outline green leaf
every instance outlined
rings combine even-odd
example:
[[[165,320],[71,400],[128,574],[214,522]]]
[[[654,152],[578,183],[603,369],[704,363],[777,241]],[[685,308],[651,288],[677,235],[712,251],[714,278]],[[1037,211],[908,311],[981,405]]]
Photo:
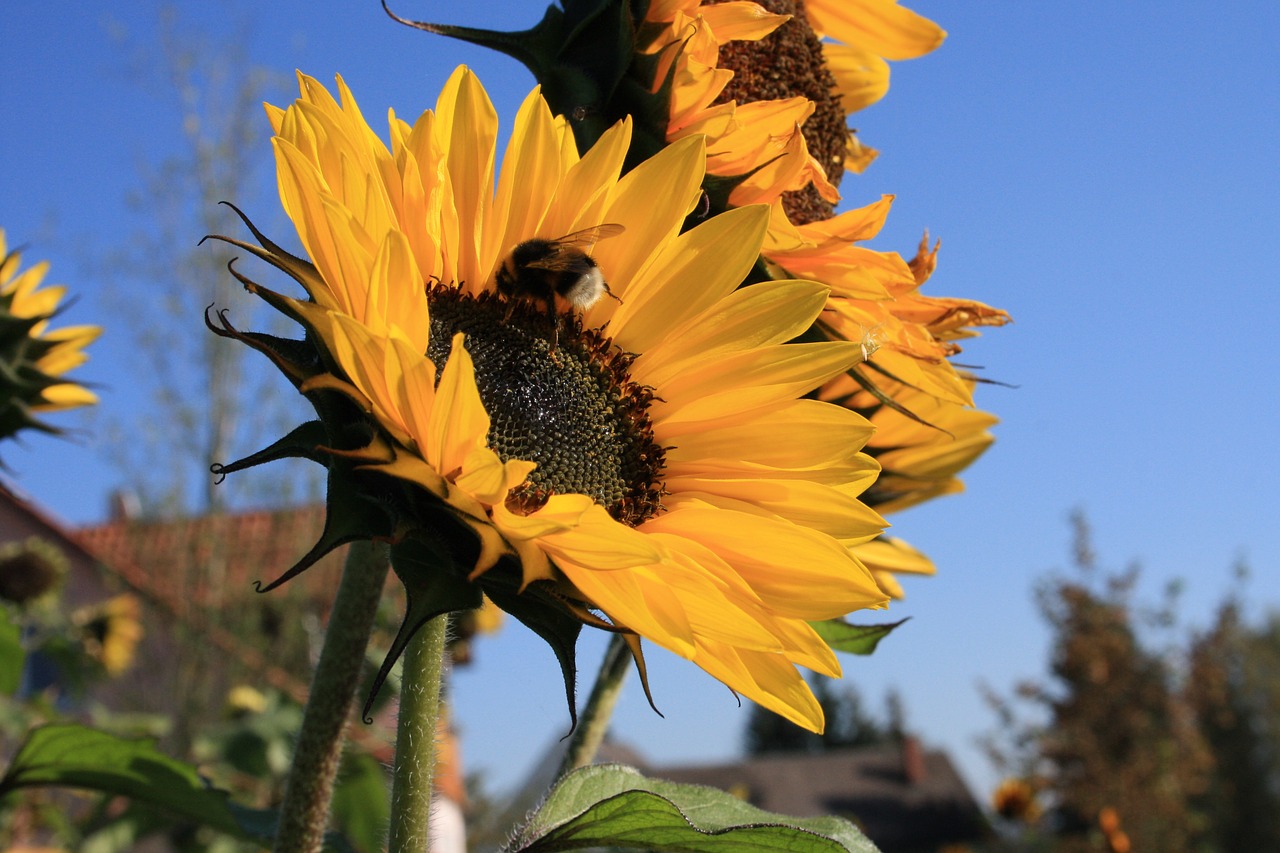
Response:
[[[390,813],[387,775],[382,763],[365,753],[349,753],[344,758],[334,795],[332,810],[335,823],[359,853],[379,853],[385,840]]]
[[[868,625],[862,626],[849,624],[839,619],[810,623],[822,639],[834,650],[859,655],[871,655],[881,640],[908,619],[882,625]]]
[[[852,823],[835,817],[792,818],[763,811],[720,790],[645,778],[632,768],[616,765],[599,765],[580,769],[563,777],[508,848],[518,853],[555,851],[592,847],[609,847],[702,853],[810,853],[850,851],[854,853],[875,853],[876,848]]]
[[[0,694],[13,695],[20,686],[25,656],[21,641],[21,629],[13,617],[8,607],[0,606]]]
[[[239,836],[243,834],[227,803],[227,793],[209,787],[192,766],[172,759],[159,752],[151,740],[129,739],[76,724],[51,724],[32,730],[20,746],[0,784],[0,797],[20,788],[43,786],[61,786],[87,789],[113,795],[120,795],[161,808],[177,816],[197,821],[212,828]]]

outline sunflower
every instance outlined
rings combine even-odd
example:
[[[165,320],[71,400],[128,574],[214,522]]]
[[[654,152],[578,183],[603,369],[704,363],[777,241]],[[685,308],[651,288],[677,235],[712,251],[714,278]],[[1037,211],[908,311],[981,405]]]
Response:
[[[94,605],[85,606],[73,613],[71,619],[81,632],[81,642],[88,656],[99,662],[108,675],[114,677],[126,671],[134,662],[138,645],[145,633],[142,621],[141,604],[135,595],[124,593]]]
[[[734,42],[758,42],[791,20],[789,15],[771,14],[755,3],[742,2],[702,5],[696,0],[652,3],[645,14],[650,39],[640,52],[657,56],[650,86],[652,93],[665,89],[669,102],[664,133],[669,143],[700,133],[707,138],[707,175],[734,179],[726,202],[733,206],[770,202],[787,192],[813,186],[831,205],[839,200],[839,193],[828,179],[822,164],[809,153],[807,140],[800,127],[814,115],[815,103],[800,95],[776,99],[736,99],[726,96],[726,88],[734,81],[735,71],[719,67],[721,54]]]
[[[57,312],[66,290],[61,286],[40,287],[49,265],[45,261],[20,272],[21,256],[17,251],[8,252],[4,229],[0,229],[0,437],[10,436],[26,427],[52,433],[59,431],[37,419],[35,415],[96,403],[98,397],[82,386],[64,379],[62,375],[87,361],[84,347],[97,338],[101,330],[94,326],[73,326],[49,331],[49,321]]]
[[[947,359],[959,350],[953,340],[971,334],[967,327],[1007,323],[1006,313],[968,300],[940,300],[919,293],[936,263],[936,251],[923,244],[915,260],[857,245],[877,235],[887,217],[893,197],[835,215],[838,180],[848,164],[846,115],[871,103],[888,89],[888,60],[921,56],[940,45],[946,34],[934,23],[888,0],[863,0],[847,6],[828,2],[700,3],[695,0],[671,0],[650,5],[645,22],[661,28],[648,49],[662,54],[652,86],[667,85],[670,106],[666,137],[673,141],[696,131],[708,134],[708,174],[740,177],[726,201],[731,207],[749,200],[775,207],[762,253],[780,277],[799,276],[831,286],[831,304],[823,322],[832,336],[873,344],[880,351],[873,368],[886,378],[874,384],[896,381],[971,406],[967,385]],[[853,53],[880,69],[875,86],[855,81],[849,67]],[[825,34],[842,40],[842,45],[820,40]]]
[[[266,352],[316,407],[326,431],[307,425],[253,462],[285,455],[286,446],[330,466],[331,483],[357,488],[387,519],[381,529],[397,542],[439,535],[441,513],[474,536],[459,578],[530,624],[521,602],[536,594],[583,622],[651,641],[697,664],[733,689],[808,729],[822,730],[822,712],[796,666],[838,677],[840,665],[808,623],[885,605],[887,597],[851,549],[880,535],[885,521],[857,498],[875,480],[879,465],[861,450],[873,428],[851,409],[803,397],[862,359],[862,347],[847,341],[787,343],[809,328],[825,307],[829,289],[812,281],[785,278],[739,288],[758,256],[771,214],[762,204],[737,208],[681,232],[700,197],[707,152],[701,135],[679,140],[622,176],[632,123],[617,123],[580,157],[566,120],[554,116],[536,89],[519,110],[500,176],[495,180],[497,116],[474,74],[462,67],[448,81],[435,107],[411,125],[391,115],[389,147],[373,132],[340,79],[338,100],[313,79],[300,75],[301,97],[286,109],[270,108],[281,198],[308,257],[296,258],[254,230],[259,246],[224,237],[290,274],[310,297],[296,300],[244,278],[248,287],[306,328],[305,343],[240,333],[225,320],[215,329]],[[548,310],[549,294],[499,293],[498,275],[527,241],[553,242],[607,224],[614,227],[589,250],[611,293],[579,311]],[[439,511],[435,517],[408,511],[424,505]],[[342,502],[331,484],[329,511]],[[521,595],[511,596],[510,570]]]
[[[920,292],[935,268],[938,246],[929,247],[926,236],[910,263],[896,253],[873,250],[858,244],[876,236],[883,226],[894,198],[885,195],[879,202],[801,226],[790,225],[780,207],[776,207],[773,222],[762,253],[779,275],[798,275],[820,281],[832,287],[828,309],[821,323],[832,337],[861,341],[875,352],[872,361],[858,369],[865,383],[882,389],[915,388],[935,397],[968,406],[972,404],[972,383],[948,360],[961,350],[957,342],[975,335],[974,327],[1003,325],[1009,321],[1008,313],[972,300],[926,296]]]
[[[1034,823],[1040,818],[1041,811],[1037,801],[1036,790],[1027,779],[1012,777],[1003,779],[992,795],[992,809],[1002,818],[1030,823]]]

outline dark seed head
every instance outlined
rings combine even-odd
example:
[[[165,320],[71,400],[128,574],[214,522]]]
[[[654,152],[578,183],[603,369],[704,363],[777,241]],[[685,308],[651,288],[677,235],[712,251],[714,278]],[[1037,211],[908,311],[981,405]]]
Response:
[[[474,363],[479,394],[492,421],[487,442],[502,460],[521,459],[538,463],[527,482],[512,492],[514,506],[532,511],[554,494],[578,493],[590,496],[620,521],[634,526],[657,513],[662,493],[663,449],[655,444],[647,408],[653,392],[630,381],[628,370],[631,360],[598,331],[584,329],[577,314],[549,314],[522,300],[511,302],[489,291],[472,297],[451,286],[434,285],[427,290],[431,321],[428,357],[441,369],[449,356],[453,334],[466,334],[466,347]]]

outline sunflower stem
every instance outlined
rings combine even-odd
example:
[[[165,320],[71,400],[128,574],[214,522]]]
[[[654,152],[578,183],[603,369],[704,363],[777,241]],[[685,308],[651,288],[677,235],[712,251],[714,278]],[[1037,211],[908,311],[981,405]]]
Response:
[[[389,853],[420,853],[428,849],[429,825],[438,719],[440,712],[440,693],[448,618],[446,613],[425,623],[408,643],[404,659],[392,787]]]
[[[611,638],[590,696],[583,709],[577,726],[572,734],[557,778],[593,762],[606,733],[626,676],[630,669],[630,654],[625,640],[616,633]]]
[[[314,677],[280,811],[280,820],[274,847],[275,853],[314,853],[321,848],[342,750],[343,738],[389,564],[388,549],[384,544],[357,542],[351,543]]]

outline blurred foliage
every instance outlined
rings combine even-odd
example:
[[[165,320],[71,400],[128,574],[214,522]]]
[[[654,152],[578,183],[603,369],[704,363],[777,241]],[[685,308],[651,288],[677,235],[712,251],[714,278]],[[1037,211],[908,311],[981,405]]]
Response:
[[[1074,573],[1046,579],[1038,591],[1039,608],[1054,634],[1047,682],[1022,683],[1015,701],[987,692],[1000,726],[986,744],[994,764],[1008,777],[993,797],[993,808],[1005,817],[1006,840],[997,849],[1062,853],[1154,851],[1165,853],[1249,853],[1280,848],[1280,615],[1272,615],[1259,627],[1242,620],[1239,591],[1229,592],[1210,630],[1200,633],[1180,625],[1174,615],[1178,589],[1172,587],[1159,607],[1145,608],[1135,601],[1136,567],[1120,572],[1099,569],[1085,518],[1074,515]]]
[[[141,629],[139,600],[127,594],[73,610],[66,607],[61,583],[21,601],[0,600],[0,850],[42,847],[96,853],[123,853],[146,843],[148,849],[206,853],[234,853],[263,849],[253,838],[269,837],[302,716],[301,705],[281,692],[238,684],[204,712],[191,744],[175,761],[152,744],[175,729],[174,713],[143,713],[141,708],[107,710],[98,700],[132,666],[135,647],[148,643]],[[346,752],[335,795],[334,846],[363,853],[381,850],[388,812],[386,770],[381,762],[352,742]],[[68,724],[89,721],[94,727]]]
[[[1261,625],[1248,625],[1242,620],[1240,596],[1234,596],[1221,606],[1212,629],[1194,640],[1190,653],[1187,695],[1203,735],[1216,759],[1206,788],[1196,805],[1212,818],[1206,829],[1206,849],[1231,853],[1280,849],[1280,613],[1272,613]]]

